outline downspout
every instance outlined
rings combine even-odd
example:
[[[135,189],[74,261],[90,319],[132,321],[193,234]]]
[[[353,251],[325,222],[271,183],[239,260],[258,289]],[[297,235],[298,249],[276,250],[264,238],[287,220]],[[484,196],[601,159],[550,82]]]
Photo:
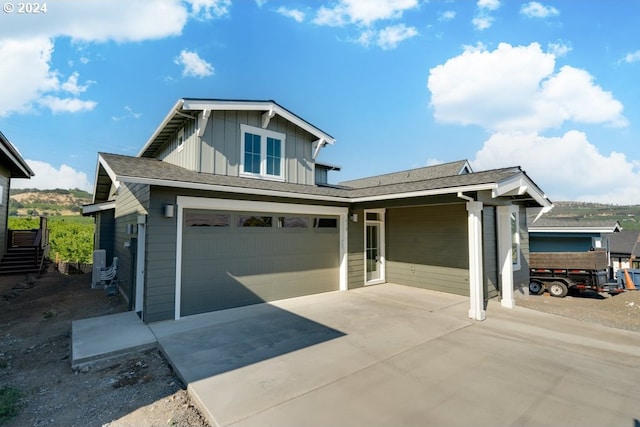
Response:
[[[466,207],[468,214],[468,246],[469,268],[469,286],[470,306],[468,314],[470,318],[480,321],[486,319],[486,312],[484,308],[483,281],[483,265],[482,242],[482,215],[483,203],[477,201],[473,198],[458,191],[457,196],[461,199],[466,200]]]

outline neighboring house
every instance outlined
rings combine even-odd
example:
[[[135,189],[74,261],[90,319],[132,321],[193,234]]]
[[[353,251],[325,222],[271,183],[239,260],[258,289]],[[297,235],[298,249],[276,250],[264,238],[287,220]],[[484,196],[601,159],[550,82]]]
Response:
[[[485,299],[501,294],[503,306],[514,307],[514,287],[528,287],[526,212],[551,209],[552,204],[520,167],[473,172],[466,161],[416,169],[329,185],[325,175],[336,167],[315,162],[322,147],[333,144],[335,138],[272,101],[243,101],[183,98],[176,103],[136,157],[99,153],[93,205],[84,206],[84,214],[96,216],[96,247],[107,250],[107,264],[115,255],[119,260],[120,291],[146,323],[273,300],[390,282],[471,296],[469,317],[480,320],[485,318]]]
[[[609,268],[612,270],[611,236],[620,234],[622,228],[616,220],[586,220],[578,218],[549,218],[541,217],[537,219],[532,214],[528,217],[529,245],[530,252],[586,252],[591,250],[600,249],[606,250],[609,260]]]
[[[612,267],[614,273],[621,269],[628,268],[640,268],[640,233],[636,230],[623,230],[619,232],[609,234],[605,237],[609,238],[611,267]]]
[[[9,201],[11,184],[11,180],[15,178],[26,178],[28,179],[35,175],[16,149],[6,137],[0,131],[0,228],[0,259],[4,256],[7,251],[8,244],[7,240],[8,232]]]

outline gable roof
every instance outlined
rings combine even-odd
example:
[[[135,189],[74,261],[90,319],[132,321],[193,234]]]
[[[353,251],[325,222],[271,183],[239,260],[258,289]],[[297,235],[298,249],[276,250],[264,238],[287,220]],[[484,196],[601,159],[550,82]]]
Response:
[[[356,188],[361,188],[381,185],[385,185],[403,183],[415,181],[420,181],[451,176],[459,175],[472,172],[471,168],[467,160],[461,160],[453,162],[414,169],[380,175],[359,179],[352,180],[341,182],[340,185]]]
[[[11,178],[29,178],[35,174],[30,168],[26,162],[21,156],[17,150],[5,136],[1,131],[0,133],[0,163],[9,169],[11,173]]]
[[[609,248],[611,253],[622,254],[627,254],[631,255],[633,253],[634,247],[640,239],[640,232],[637,230],[624,230],[614,233],[607,234],[609,241]]]
[[[362,187],[335,186],[331,187],[317,186],[195,172],[175,165],[152,158],[127,156],[114,154],[99,153],[94,203],[109,202],[109,192],[112,184],[118,185],[122,182],[143,184],[167,187],[294,198],[349,203],[439,195],[458,195],[467,192],[490,190],[493,197],[507,197],[535,206],[550,207],[551,203],[519,167],[492,170],[423,180]]]
[[[621,225],[615,220],[604,221],[600,220],[586,220],[579,218],[551,218],[541,217],[534,221],[531,215],[528,219],[529,223],[528,228],[530,232],[563,233],[612,233],[622,231]]]
[[[335,138],[281,106],[272,100],[232,100],[214,99],[184,98],[179,100],[170,111],[138,154],[138,157],[153,157],[157,150],[171,138],[178,130],[184,126],[184,122],[188,120],[196,120],[198,132],[202,135],[211,111],[255,111],[262,112],[262,127],[266,128],[270,121],[276,114],[308,132],[318,139],[322,144],[335,144]]]

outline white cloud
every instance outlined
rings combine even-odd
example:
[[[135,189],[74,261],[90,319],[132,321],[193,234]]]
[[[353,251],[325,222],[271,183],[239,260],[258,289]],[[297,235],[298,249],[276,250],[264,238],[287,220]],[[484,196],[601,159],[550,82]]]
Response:
[[[456,12],[452,10],[448,10],[439,14],[438,20],[441,21],[449,21],[453,20],[456,16]]]
[[[210,20],[216,18],[221,18],[229,15],[229,9],[231,6],[231,0],[187,0],[191,5],[192,13],[197,19],[206,20]]]
[[[203,78],[214,74],[214,69],[212,65],[204,60],[195,52],[184,50],[182,50],[177,58],[173,59],[175,63],[183,67],[182,74],[183,77],[194,77]]]
[[[78,188],[90,192],[94,190],[85,173],[77,171],[68,165],[62,164],[59,169],[48,163],[42,161],[25,159],[27,163],[36,175],[30,179],[16,179],[11,181],[11,186],[16,189],[25,188],[52,189],[58,188],[67,189]]]
[[[500,0],[478,0],[477,3],[477,7],[482,10],[486,10],[491,11],[497,10],[501,5],[501,4]]]
[[[472,24],[474,28],[480,31],[490,28],[493,24],[494,18],[490,13],[500,8],[501,4],[500,0],[477,0],[477,10],[475,15],[472,20]]]
[[[114,121],[118,121],[128,119],[138,119],[143,116],[142,115],[141,113],[137,113],[129,106],[125,106],[124,108],[126,112],[125,114],[118,116],[112,116],[112,120]]]
[[[73,42],[94,43],[113,41],[120,43],[158,39],[180,35],[189,17],[204,20],[228,16],[231,0],[94,0],[88,1],[66,0],[56,0],[55,5],[50,5],[47,12],[47,19],[26,19],[20,14],[5,14],[0,25],[0,110],[0,116],[6,116],[12,113],[27,113],[37,107],[51,108],[55,111],[85,111],[95,106],[95,101],[80,99],[79,94],[91,92],[87,89],[93,82],[89,80],[81,83],[76,70],[66,77],[51,66],[56,39],[61,37],[70,38]],[[85,55],[78,60],[85,65],[89,60]],[[60,96],[60,92],[71,94],[72,98]],[[214,71],[205,65],[203,73]]]
[[[288,17],[294,19],[295,21],[300,23],[304,21],[305,17],[305,13],[297,9],[289,9],[283,6],[282,6],[277,9],[277,13],[278,13],[286,17]]]
[[[623,60],[624,62],[629,63],[640,62],[640,50],[636,50],[638,51],[628,53],[625,56]]]
[[[488,129],[502,132],[515,131],[539,131],[560,126],[567,121],[587,123],[600,123],[623,127],[628,123],[622,114],[623,106],[611,94],[595,84],[591,75],[583,70],[566,66],[555,72],[555,58],[553,54],[542,52],[537,42],[527,46],[512,46],[503,42],[494,51],[467,49],[460,55],[430,70],[428,81],[434,115],[437,121],[467,125],[477,125]]]
[[[339,0],[334,6],[330,7],[322,6],[318,11],[314,23],[321,25],[340,26],[347,23],[351,23],[368,26],[380,20],[391,20],[400,18],[404,11],[416,8],[419,4],[418,0]]]
[[[414,37],[419,34],[414,27],[408,27],[404,24],[390,26],[385,28],[378,33],[377,45],[384,50],[394,49],[401,41]]]
[[[532,1],[521,6],[520,13],[526,17],[535,18],[546,18],[552,16],[557,16],[560,12],[555,8],[551,6],[546,6],[536,1]]]
[[[544,137],[534,133],[498,133],[491,136],[476,155],[476,159],[471,162],[474,170],[479,170],[510,166],[520,165],[527,173],[547,194],[553,201],[572,200],[607,203],[625,204],[636,203],[640,198],[640,186],[629,184],[640,181],[640,166],[629,161],[622,153],[612,152],[608,155],[602,154],[587,138],[586,134],[573,130],[559,137]]]
[[[561,42],[554,43],[550,42],[547,46],[547,52],[552,54],[557,58],[565,56],[568,53],[572,50],[571,46]]]
[[[54,113],[74,113],[93,110],[98,103],[94,101],[87,101],[76,98],[63,98],[47,95],[38,99],[38,104],[48,108]]]

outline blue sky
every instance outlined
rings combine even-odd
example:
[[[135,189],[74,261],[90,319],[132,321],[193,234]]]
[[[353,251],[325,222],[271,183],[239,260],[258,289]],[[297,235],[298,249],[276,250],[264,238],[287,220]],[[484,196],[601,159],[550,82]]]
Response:
[[[343,167],[331,177],[334,182],[467,158],[475,170],[520,165],[553,201],[572,200],[622,204],[640,204],[640,157],[638,146],[640,119],[640,39],[636,36],[640,1],[580,1],[430,0],[347,0],[325,1],[243,0],[47,0],[45,13],[20,13],[3,2],[5,12],[0,12],[0,128],[37,173],[33,180],[15,180],[13,187],[64,188],[77,187],[92,191],[98,151],[136,155],[179,97],[273,100],[335,137],[336,145],[324,149],[319,160]]]

